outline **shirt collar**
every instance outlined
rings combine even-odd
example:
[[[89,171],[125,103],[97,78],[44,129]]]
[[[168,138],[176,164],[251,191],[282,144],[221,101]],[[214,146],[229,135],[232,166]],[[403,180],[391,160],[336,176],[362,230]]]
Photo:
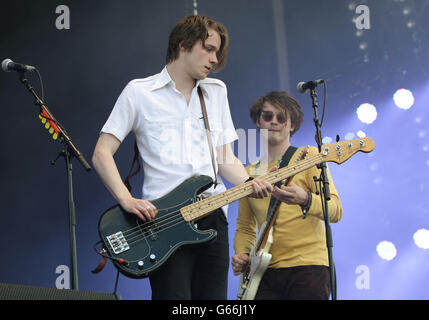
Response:
[[[161,88],[172,82],[172,80],[165,66],[161,72],[157,75],[156,76],[155,82],[153,83],[152,88],[151,90],[153,91]]]
[[[171,83],[173,83],[173,81],[170,76],[167,70],[166,65],[161,72],[156,76],[156,80],[152,86],[151,91],[154,91],[161,88],[166,86]],[[208,93],[206,89],[204,87],[204,78],[203,80],[199,80],[195,83],[197,88],[202,83],[201,87],[203,94],[207,99],[208,97]]]

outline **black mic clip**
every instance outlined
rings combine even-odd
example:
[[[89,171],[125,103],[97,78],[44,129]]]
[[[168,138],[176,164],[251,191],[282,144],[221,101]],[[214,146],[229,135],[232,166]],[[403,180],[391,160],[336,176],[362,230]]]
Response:
[[[315,89],[317,86],[323,83],[325,83],[325,80],[321,79],[317,79],[319,80],[315,80],[304,82],[299,82],[297,86],[297,88],[300,93],[304,93],[308,90],[310,89],[311,90]]]

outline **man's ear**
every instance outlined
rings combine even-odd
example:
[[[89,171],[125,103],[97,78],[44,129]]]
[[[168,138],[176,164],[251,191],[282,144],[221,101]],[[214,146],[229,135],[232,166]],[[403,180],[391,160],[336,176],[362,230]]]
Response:
[[[186,50],[183,45],[181,41],[178,46],[179,46],[179,50],[181,51],[185,51]]]

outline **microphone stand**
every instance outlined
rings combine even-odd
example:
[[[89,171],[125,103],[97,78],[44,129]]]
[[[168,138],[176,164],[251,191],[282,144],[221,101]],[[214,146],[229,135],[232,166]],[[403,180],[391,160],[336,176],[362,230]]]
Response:
[[[77,252],[76,247],[76,219],[75,206],[73,196],[72,169],[72,160],[75,156],[87,172],[92,169],[83,156],[74,145],[66,132],[46,106],[42,100],[41,100],[28,80],[25,76],[25,71],[20,73],[20,81],[35,98],[35,104],[41,108],[39,109],[50,117],[45,119],[53,121],[58,127],[58,135],[60,142],[64,145],[64,149],[60,152],[55,160],[51,161],[51,164],[54,165],[57,159],[61,156],[66,160],[66,166],[68,183],[69,221],[70,245],[71,276],[71,290],[78,290]]]
[[[321,170],[321,175],[320,179],[315,179],[315,184],[317,180],[322,182],[322,198],[322,207],[324,210],[324,216],[326,239],[328,254],[329,263],[330,279],[331,288],[332,300],[337,300],[336,279],[335,264],[334,264],[332,248],[333,248],[333,244],[332,233],[330,225],[330,220],[328,202],[331,198],[330,195],[329,182],[326,169],[327,169],[326,163],[322,161],[322,163],[316,166]],[[310,94],[312,101],[312,105],[314,112],[314,121],[316,128],[316,141],[318,146],[319,152],[321,152],[322,146],[322,140],[321,125],[319,121],[317,95],[315,90],[316,84],[312,84],[310,88]]]

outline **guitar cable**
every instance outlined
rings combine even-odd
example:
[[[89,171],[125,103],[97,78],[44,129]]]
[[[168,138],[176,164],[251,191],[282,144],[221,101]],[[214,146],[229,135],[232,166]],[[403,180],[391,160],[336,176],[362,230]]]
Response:
[[[108,259],[110,259],[116,261],[120,264],[129,265],[129,262],[125,260],[122,258],[117,258],[109,256],[104,253],[108,252],[104,244],[101,250],[97,250],[96,246],[103,243],[102,241],[98,241],[93,247],[96,252],[97,253],[103,257],[102,261],[96,269],[91,271],[93,273],[97,273],[101,271],[104,267],[104,266]],[[120,272],[119,274],[119,269],[117,269],[117,273],[114,288],[113,294],[117,295],[117,290],[119,278]],[[102,263],[104,259],[106,261],[103,265]]]
[[[99,244],[100,244],[104,243],[100,240],[93,246],[93,248],[96,252],[104,258],[106,259],[110,259],[115,261],[122,265],[128,266],[129,264],[130,263],[126,260],[122,258],[117,258],[104,254],[108,252],[104,245],[103,244],[103,248],[101,250],[97,250],[96,246]],[[93,273],[95,273],[94,271]]]

